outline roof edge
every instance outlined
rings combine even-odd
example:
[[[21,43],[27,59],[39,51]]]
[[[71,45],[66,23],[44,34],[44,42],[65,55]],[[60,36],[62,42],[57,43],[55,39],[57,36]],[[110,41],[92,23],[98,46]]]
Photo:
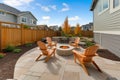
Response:
[[[99,0],[93,0],[90,10],[91,11],[93,11],[96,6],[96,5],[98,1]]]

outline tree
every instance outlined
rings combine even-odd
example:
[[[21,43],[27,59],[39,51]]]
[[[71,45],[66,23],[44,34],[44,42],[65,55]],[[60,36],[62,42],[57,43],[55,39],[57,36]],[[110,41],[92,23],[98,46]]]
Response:
[[[68,17],[66,17],[66,18],[63,25],[62,30],[65,34],[69,34],[70,32],[70,26],[68,22]]]
[[[74,28],[74,33],[75,35],[79,35],[81,32],[81,28],[79,24],[77,24],[75,30]]]

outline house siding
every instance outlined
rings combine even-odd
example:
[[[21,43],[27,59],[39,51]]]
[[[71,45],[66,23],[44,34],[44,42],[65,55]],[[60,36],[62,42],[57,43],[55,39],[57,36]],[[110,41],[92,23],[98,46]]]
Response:
[[[95,42],[99,43],[103,48],[107,49],[112,52],[119,57],[120,57],[120,35],[109,34],[99,33],[94,33],[94,38]],[[100,38],[100,36],[101,36],[101,37]]]
[[[110,13],[110,8],[106,11],[99,15],[98,10],[98,6],[99,0],[98,2],[93,12],[94,12],[94,31],[120,31],[120,10],[117,11],[113,13]]]
[[[7,13],[4,15],[0,15],[0,21],[9,22],[11,22],[16,23],[17,21],[17,16],[12,14]]]
[[[18,17],[18,23],[22,23],[21,20],[22,17],[26,17],[27,19],[26,23],[23,24],[32,25],[37,25],[35,24],[31,24],[31,21],[30,20],[32,19],[36,21],[37,23],[37,21],[32,15],[28,13],[25,13],[21,15]]]
[[[110,8],[101,14],[98,13],[98,6],[99,0],[93,12],[93,16],[94,16],[93,20],[94,30],[94,38],[95,42],[99,43],[103,48],[107,49],[119,57],[120,57],[120,34],[113,34],[109,32],[110,33],[102,33],[108,31],[113,31],[113,33],[117,31],[120,31],[120,10],[117,11],[113,13],[110,13]]]

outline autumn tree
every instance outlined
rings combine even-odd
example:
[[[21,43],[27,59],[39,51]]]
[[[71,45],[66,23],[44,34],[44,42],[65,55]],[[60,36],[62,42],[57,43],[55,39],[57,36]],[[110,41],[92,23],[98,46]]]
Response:
[[[62,30],[65,34],[69,34],[70,32],[70,26],[68,22],[68,17],[66,17],[66,18],[63,25]]]
[[[74,30],[74,34],[77,35],[79,35],[81,32],[81,28],[79,24],[77,24]]]

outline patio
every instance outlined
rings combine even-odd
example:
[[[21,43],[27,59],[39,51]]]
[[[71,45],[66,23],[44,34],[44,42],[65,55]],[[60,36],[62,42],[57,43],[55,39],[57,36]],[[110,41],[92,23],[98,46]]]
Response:
[[[73,56],[74,55],[68,56],[60,56],[56,54],[56,57],[51,58],[46,64],[44,61],[44,56],[41,57],[39,61],[35,62],[35,60],[38,56],[40,54],[40,50],[37,48],[33,48],[35,49],[30,50],[20,57],[15,66],[14,75],[14,79],[21,80],[119,80],[120,78],[120,70],[119,65],[120,67],[120,62],[114,61],[97,56],[95,57],[94,58],[95,61],[101,69],[102,69],[103,73],[100,73],[93,65],[89,64],[88,63],[87,68],[90,74],[89,76],[85,73],[82,67],[78,64],[74,63]]]

